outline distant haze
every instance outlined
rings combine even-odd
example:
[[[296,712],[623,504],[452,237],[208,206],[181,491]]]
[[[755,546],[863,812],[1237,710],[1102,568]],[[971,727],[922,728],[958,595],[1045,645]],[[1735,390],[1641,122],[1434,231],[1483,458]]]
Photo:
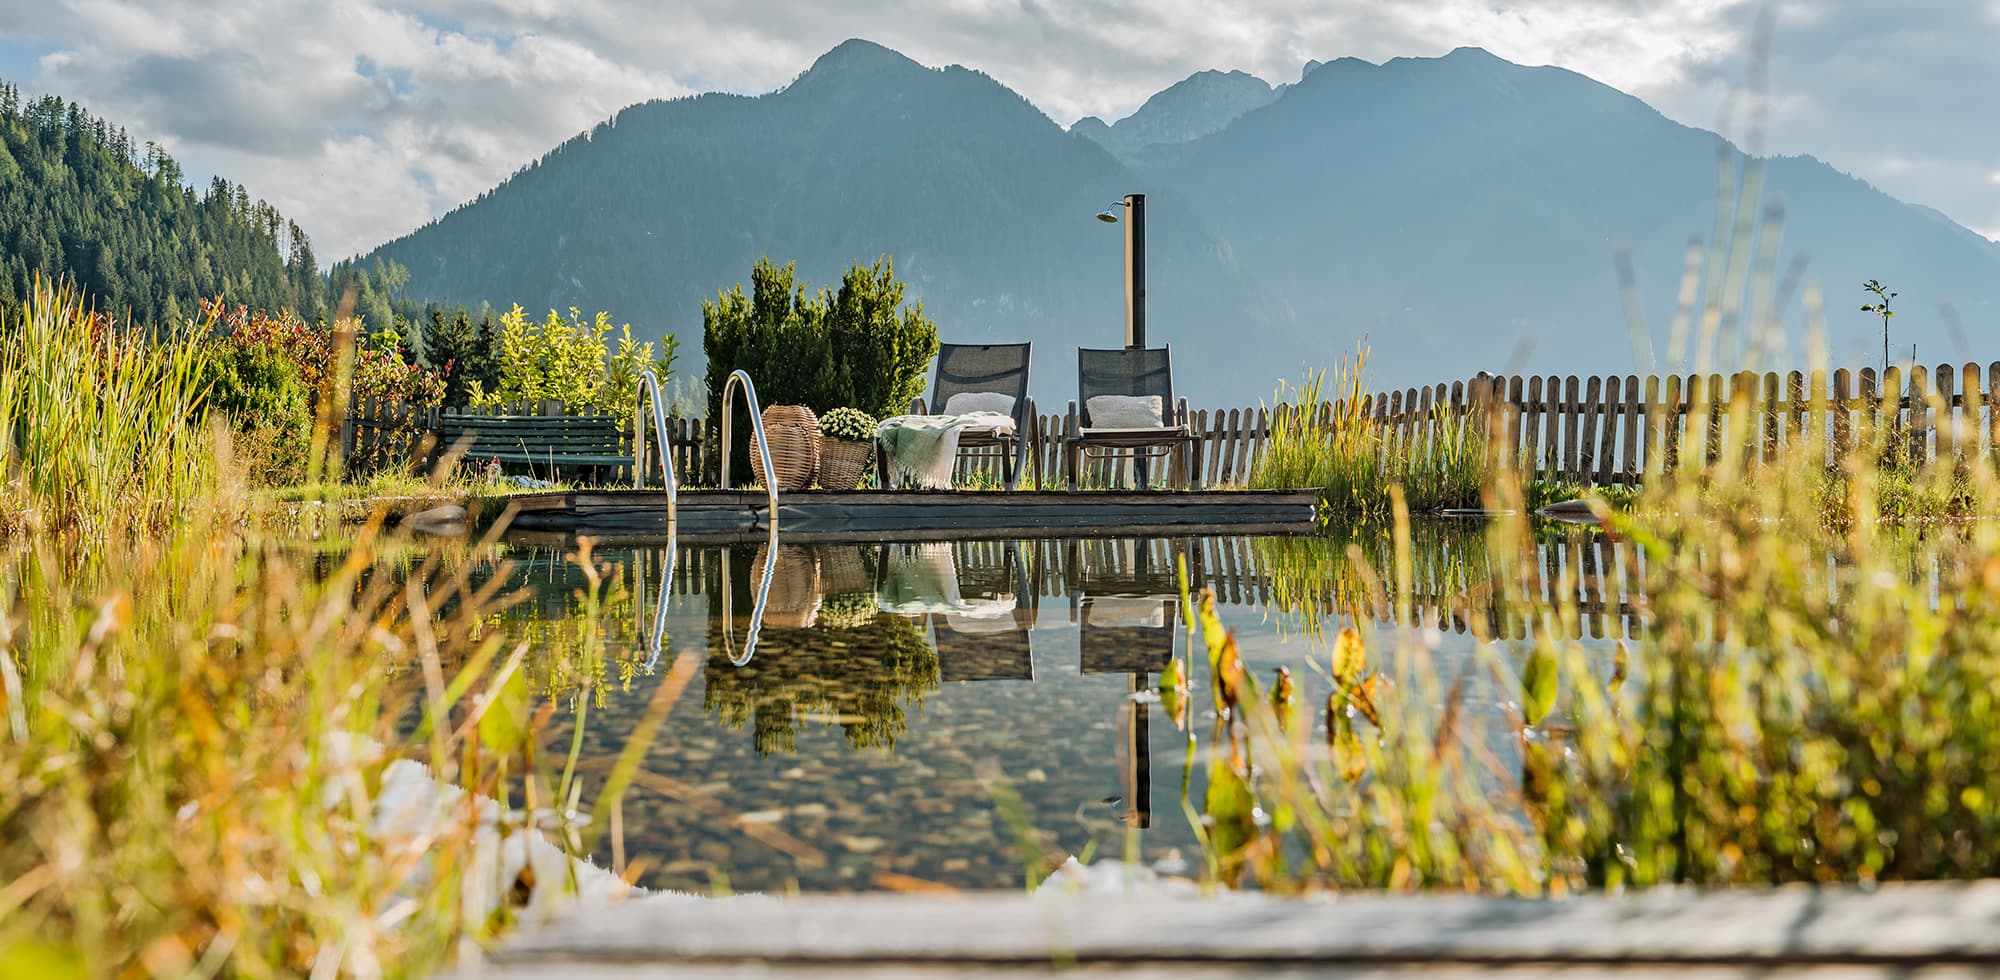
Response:
[[[1717,353],[1711,367],[1802,362],[1811,342],[1802,310],[1811,297],[1828,307],[1824,342],[1847,364],[1880,358],[1874,321],[1858,311],[1862,279],[1882,278],[1902,293],[1895,344],[1919,343],[1927,360],[2000,355],[1970,345],[2000,314],[2000,245],[1808,157],[1755,161],[1715,135],[1672,122],[1637,99],[1565,69],[1522,67],[1475,48],[1427,59],[1333,60],[1278,90],[1241,76],[1200,75],[1156,95],[1131,119],[1067,131],[999,81],[963,68],[930,69],[876,44],[853,40],[831,51],[781,92],[756,98],[718,94],[638,105],[551,153],[469,205],[375,253],[408,266],[414,296],[464,302],[605,308],[649,332],[678,331],[696,352],[700,301],[744,279],[758,256],[797,261],[808,280],[830,282],[851,262],[891,254],[948,339],[1037,341],[1036,393],[1053,407],[1074,388],[1074,347],[1120,343],[1119,233],[1089,216],[1121,193],[1149,194],[1150,339],[1175,345],[1180,389],[1209,405],[1267,399],[1276,379],[1370,348],[1372,382],[1399,386],[1463,378],[1478,370],[1600,374],[1697,364],[1696,345]],[[1701,268],[1703,291],[1737,278],[1760,285],[1707,329],[1674,329],[1675,298],[1691,239],[1711,240],[1718,223],[1740,262]],[[1771,307],[1783,313],[1782,333],[1752,338],[1744,323]],[[1762,193],[1735,210],[1732,185],[1757,180]],[[1625,291],[1613,261],[1622,252],[1633,275]]]

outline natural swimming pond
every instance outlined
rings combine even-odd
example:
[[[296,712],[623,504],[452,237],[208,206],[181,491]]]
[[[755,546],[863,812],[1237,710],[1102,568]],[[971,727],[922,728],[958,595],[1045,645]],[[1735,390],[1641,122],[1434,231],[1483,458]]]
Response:
[[[1201,849],[1182,796],[1202,800],[1203,765],[1189,765],[1188,736],[1151,693],[1172,657],[1189,658],[1177,568],[1185,560],[1194,590],[1210,587],[1249,672],[1269,681],[1281,666],[1303,680],[1327,675],[1326,632],[1309,629],[1315,616],[1329,623],[1400,621],[1445,672],[1479,675],[1460,695],[1466,711],[1503,713],[1507,702],[1471,664],[1475,641],[1463,634],[1469,571],[1484,559],[1479,525],[1426,527],[1407,602],[1384,601],[1388,539],[1214,537],[798,544],[743,543],[596,550],[604,656],[593,665],[530,660],[532,676],[560,703],[546,751],[566,751],[581,717],[578,770],[606,774],[665,686],[685,685],[646,751],[615,828],[596,859],[646,862],[642,885],[698,891],[1020,887],[1027,864],[1045,868],[1071,854],[1135,859],[1169,872],[1198,873]],[[565,547],[514,545],[505,549],[510,584],[527,590],[527,601],[506,615],[531,640],[582,627],[590,580]],[[1619,636],[1630,623],[1626,563],[1601,538],[1554,539],[1531,571],[1575,568],[1586,638]],[[1194,701],[1192,725],[1205,726],[1209,705]],[[1309,595],[1313,616],[1302,616],[1295,596]]]

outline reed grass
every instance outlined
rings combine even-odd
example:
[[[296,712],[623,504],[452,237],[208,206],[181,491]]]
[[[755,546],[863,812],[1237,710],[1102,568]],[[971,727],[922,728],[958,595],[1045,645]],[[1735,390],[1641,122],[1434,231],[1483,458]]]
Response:
[[[1482,488],[1491,477],[1486,427],[1475,412],[1442,408],[1407,435],[1364,414],[1366,350],[1326,371],[1309,371],[1298,385],[1281,382],[1275,400],[1278,406],[1270,424],[1270,437],[1248,484],[1257,489],[1318,489],[1326,519],[1345,522],[1380,522],[1388,519],[1390,487],[1400,487],[1413,508],[1428,511],[1478,506]]]
[[[555,774],[540,745],[553,704],[536,711],[529,643],[506,626],[510,597],[490,545],[434,542],[419,554],[372,522],[341,546],[311,553],[242,531],[226,490],[190,491],[173,532],[158,537],[118,534],[85,545],[68,536],[38,536],[0,554],[0,976],[395,976],[427,973],[510,927],[524,902],[549,901],[575,884],[560,878],[487,880],[499,839],[537,833],[571,854],[589,854],[594,831],[570,820],[584,789],[572,765]],[[385,773],[401,759],[423,763],[445,800],[412,820],[393,818],[383,797]],[[546,637],[537,657],[583,675],[606,669],[601,634],[582,627]],[[593,619],[614,596],[586,550],[574,557],[587,571],[579,619]],[[620,789],[610,784],[594,793],[599,807],[614,806]],[[587,699],[570,699],[580,731]]]
[[[2000,514],[2000,478],[1991,459],[1971,457],[1910,469],[1879,445],[1863,445],[1830,476],[1821,457],[1800,446],[1767,463],[1726,455],[1711,468],[1651,473],[1629,511],[1596,504],[1603,531],[1626,542],[1641,628],[1631,641],[1588,640],[1574,578],[1539,587],[1538,525],[1523,515],[1529,491],[1506,469],[1485,490],[1487,506],[1513,513],[1488,524],[1481,555],[1444,570],[1420,568],[1425,531],[1393,491],[1389,533],[1275,564],[1273,593],[1282,608],[1322,639],[1325,654],[1279,698],[1244,672],[1230,636],[1208,615],[1191,618],[1220,716],[1198,759],[1207,785],[1189,796],[1217,880],[1283,891],[1366,888],[1555,894],[1590,888],[1955,879],[2000,875],[2000,678],[2000,528],[1986,520],[1905,526],[1882,508],[1884,498],[1951,499],[1965,514]],[[1439,599],[1469,626],[1473,655],[1448,664],[1438,658],[1442,637],[1412,593],[1416,582],[1446,582],[1463,594]],[[1493,607],[1527,636],[1488,618]]]
[[[122,530],[157,531],[175,522],[185,508],[215,488],[215,466],[201,425],[202,353],[194,332],[144,338],[93,312],[76,290],[38,279],[26,304],[0,325],[0,433],[0,485],[8,489],[0,509],[0,531],[103,535]]]

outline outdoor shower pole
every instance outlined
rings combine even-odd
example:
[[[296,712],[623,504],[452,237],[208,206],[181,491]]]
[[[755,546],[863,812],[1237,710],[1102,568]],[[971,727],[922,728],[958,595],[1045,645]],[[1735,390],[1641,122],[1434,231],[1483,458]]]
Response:
[[[1125,198],[1127,217],[1125,225],[1125,300],[1126,306],[1125,345],[1129,348],[1142,348],[1146,346],[1145,325],[1145,226],[1146,218],[1144,194],[1128,194]]]

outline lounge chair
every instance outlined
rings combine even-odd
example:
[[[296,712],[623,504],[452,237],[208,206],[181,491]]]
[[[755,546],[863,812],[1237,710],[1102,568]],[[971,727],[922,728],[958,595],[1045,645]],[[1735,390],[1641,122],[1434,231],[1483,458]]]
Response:
[[[1003,483],[1007,490],[1016,489],[1025,462],[1031,465],[1037,489],[1043,477],[1039,453],[1034,451],[1037,414],[1028,390],[1031,343],[1012,344],[940,344],[935,378],[928,406],[922,397],[912,400],[910,414],[958,414],[970,410],[962,399],[954,410],[954,399],[964,395],[1003,395],[1012,400],[1005,412],[1016,421],[1013,434],[997,430],[965,429],[959,435],[960,458],[970,450],[977,452],[998,447],[1002,454]],[[887,461],[878,453],[882,486],[888,486]],[[972,407],[996,411],[996,406],[989,404]]]
[[[1079,349],[1079,400],[1070,403],[1065,418],[1064,472],[1069,489],[1077,489],[1087,460],[1130,455],[1138,482],[1146,486],[1149,461],[1164,458],[1171,464],[1170,481],[1196,489],[1201,462],[1199,444],[1192,429],[1186,400],[1174,398],[1170,348]]]

